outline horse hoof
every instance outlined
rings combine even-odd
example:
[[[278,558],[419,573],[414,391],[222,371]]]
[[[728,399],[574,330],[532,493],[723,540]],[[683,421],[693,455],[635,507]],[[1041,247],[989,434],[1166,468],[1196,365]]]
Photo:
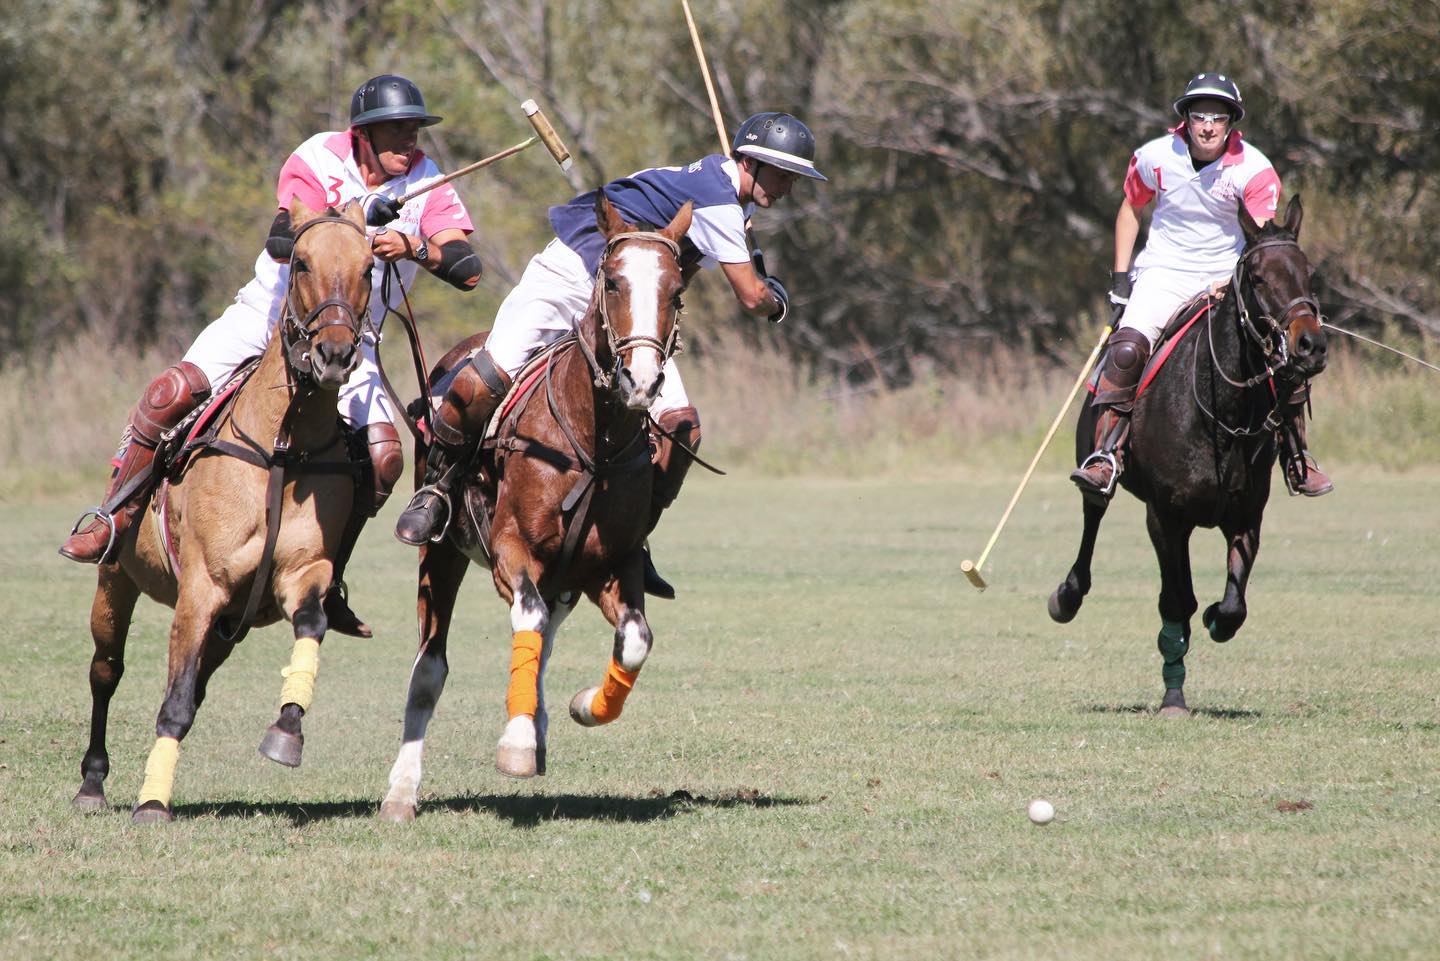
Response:
[[[169,824],[173,819],[170,808],[156,800],[150,800],[136,807],[132,813],[132,824]]]
[[[599,689],[597,685],[580,690],[572,699],[569,706],[569,712],[572,719],[581,726],[590,727],[598,726],[599,722],[594,717],[591,711],[591,703]]]
[[[294,768],[300,766],[302,758],[303,742],[303,734],[291,734],[272,724],[267,730],[258,749],[260,754],[269,759],[285,766]]]
[[[72,807],[75,811],[86,814],[103,812],[108,809],[108,804],[103,794],[92,794],[81,791],[72,800]]]
[[[1063,585],[1051,593],[1048,603],[1048,613],[1052,620],[1058,623],[1068,623],[1073,620],[1078,612],[1079,604],[1070,609],[1065,606],[1061,598],[1061,594],[1064,586]]]
[[[1191,714],[1190,710],[1184,706],[1176,705],[1171,705],[1160,708],[1158,716],[1162,718],[1188,718]]]
[[[408,803],[385,801],[381,806],[379,813],[380,820],[392,823],[410,823],[414,821],[417,815],[416,807]]]
[[[496,765],[498,772],[505,776],[518,779],[527,779],[535,776],[538,772],[537,753],[535,748],[515,748],[502,746],[497,749]]]
[[[1202,617],[1202,622],[1205,626],[1212,640],[1218,643],[1225,643],[1234,637],[1238,628],[1226,630],[1220,626],[1219,607],[1218,603],[1208,606]]]

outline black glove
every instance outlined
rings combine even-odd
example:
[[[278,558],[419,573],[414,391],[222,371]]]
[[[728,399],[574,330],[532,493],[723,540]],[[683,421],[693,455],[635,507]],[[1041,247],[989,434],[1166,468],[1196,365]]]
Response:
[[[765,276],[763,280],[768,289],[778,302],[779,306],[778,310],[767,318],[774,323],[780,323],[788,315],[790,296],[781,282],[773,276]]]
[[[1111,279],[1109,291],[1109,301],[1116,306],[1123,306],[1127,304],[1132,291],[1132,284],[1128,272],[1114,271],[1111,275]]]
[[[386,197],[377,195],[372,199],[367,210],[366,221],[369,226],[379,227],[384,226],[398,218],[401,206],[400,201]]]

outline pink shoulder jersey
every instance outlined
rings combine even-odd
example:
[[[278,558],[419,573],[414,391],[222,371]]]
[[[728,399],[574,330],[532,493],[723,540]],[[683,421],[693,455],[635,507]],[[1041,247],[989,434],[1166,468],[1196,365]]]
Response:
[[[409,172],[391,179],[372,191],[367,188],[352,153],[349,131],[320,133],[308,139],[292,153],[280,171],[276,191],[277,208],[289,208],[294,197],[314,211],[341,205],[352,199],[362,199],[373,193],[397,199],[443,176],[435,163],[419,150]],[[445,184],[403,205],[398,219],[389,225],[390,229],[427,237],[447,229],[459,229],[468,234],[475,228],[453,185]],[[288,278],[289,265],[277,263],[262,249],[255,263],[255,277],[238,293],[238,299],[269,315],[272,320],[276,317]],[[372,320],[378,331],[386,312],[381,295],[384,263],[377,259],[370,305]],[[410,259],[395,262],[407,290],[413,282],[420,265]],[[392,306],[400,307],[401,295],[392,283]]]
[[[1281,187],[1279,177],[1267,157],[1254,146],[1244,143],[1238,130],[1231,133],[1221,157],[1197,171],[1192,164],[1187,143],[1178,130],[1149,142],[1133,153],[1124,183],[1125,200],[1138,209],[1155,200],[1155,206],[1145,247],[1135,261],[1135,268],[1160,267],[1200,272],[1222,272],[1232,268],[1245,243],[1238,217],[1238,205],[1242,197],[1251,216],[1261,221],[1275,218]]]

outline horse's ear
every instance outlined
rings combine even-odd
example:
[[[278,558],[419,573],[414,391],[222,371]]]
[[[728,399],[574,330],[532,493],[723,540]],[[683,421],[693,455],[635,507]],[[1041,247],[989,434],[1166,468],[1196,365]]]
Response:
[[[1298,235],[1303,215],[1303,210],[1299,195],[1297,194],[1292,197],[1287,206],[1285,214],[1284,226],[1287,231],[1298,239]]]
[[[598,227],[603,236],[608,239],[616,234],[633,231],[634,227],[627,223],[624,219],[609,201],[603,189],[596,190],[596,198],[595,207]]]
[[[1238,219],[1247,242],[1253,242],[1261,229],[1249,212],[1243,197],[1238,199]]]
[[[363,206],[359,200],[351,198],[341,209],[340,214],[347,220],[355,224],[363,230],[366,226]]]
[[[317,214],[306,206],[298,196],[292,195],[290,209],[292,229],[297,227],[314,218]]]
[[[680,209],[667,227],[660,232],[672,241],[678,243],[683,236],[687,233],[692,221],[694,201],[687,201]]]

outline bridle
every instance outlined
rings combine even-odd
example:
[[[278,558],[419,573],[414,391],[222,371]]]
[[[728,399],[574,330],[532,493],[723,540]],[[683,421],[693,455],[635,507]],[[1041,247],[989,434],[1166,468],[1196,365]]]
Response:
[[[604,287],[604,266],[615,247],[624,242],[634,240],[658,243],[667,248],[678,264],[681,254],[678,243],[661,233],[650,231],[631,231],[614,234],[608,238],[596,272],[596,285],[599,318],[613,361],[612,369],[607,372],[603,370],[581,337],[580,342],[594,374],[596,387],[610,388],[618,375],[622,361],[622,354],[640,347],[650,347],[658,352],[662,368],[680,348],[680,325],[678,313],[665,341],[647,334],[632,334],[618,338],[609,318],[608,301]]]
[[[1265,311],[1249,277],[1252,267],[1250,260],[1261,250],[1279,248],[1301,249],[1297,240],[1288,236],[1273,236],[1259,240],[1243,250],[1233,271],[1231,285],[1239,327],[1264,358],[1260,371],[1249,378],[1239,379],[1228,374],[1221,365],[1214,338],[1215,298],[1211,298],[1206,326],[1211,368],[1218,377],[1232,387],[1245,391],[1262,384],[1271,384],[1269,395],[1275,399],[1275,405],[1259,426],[1230,427],[1205,404],[1199,393],[1198,366],[1200,362],[1200,351],[1196,349],[1191,376],[1192,395],[1199,409],[1223,432],[1234,438],[1257,436],[1272,433],[1279,426],[1280,400],[1272,382],[1277,376],[1287,380],[1284,373],[1290,365],[1287,335],[1298,308],[1308,308],[1319,321],[1323,322],[1318,302],[1309,295],[1295,297],[1274,314]],[[1249,306],[1253,299],[1258,309],[1253,320]]]
[[[1318,302],[1308,294],[1293,298],[1278,311],[1278,316],[1266,313],[1247,278],[1251,258],[1263,249],[1292,248],[1299,252],[1299,243],[1294,238],[1274,236],[1262,239],[1245,249],[1236,263],[1231,285],[1236,295],[1240,327],[1261,352],[1266,361],[1266,376],[1283,371],[1290,363],[1287,335],[1297,308],[1308,308],[1318,322],[1324,323]],[[1260,309],[1255,319],[1263,323],[1264,329],[1251,318],[1248,301],[1252,298]],[[1244,296],[1248,290],[1252,297]]]
[[[310,346],[314,338],[329,327],[345,326],[352,332],[352,346],[358,350],[359,343],[370,324],[368,309],[362,323],[351,303],[341,298],[330,297],[315,305],[301,321],[295,310],[296,272],[292,266],[281,311],[280,333],[285,354],[291,368],[301,377],[311,377]],[[297,247],[301,237],[312,228],[320,224],[342,224],[365,237],[364,229],[349,219],[340,216],[324,215],[307,221],[296,231],[295,240]],[[323,318],[321,316],[331,310],[339,312]]]

